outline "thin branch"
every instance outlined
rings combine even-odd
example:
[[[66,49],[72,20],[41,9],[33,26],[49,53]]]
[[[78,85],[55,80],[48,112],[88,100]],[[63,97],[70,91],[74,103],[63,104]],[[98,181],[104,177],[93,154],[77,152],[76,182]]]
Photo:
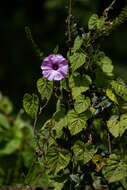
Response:
[[[71,41],[71,19],[72,5],[72,0],[69,0],[69,5],[68,18],[68,39],[70,43]]]
[[[108,132],[108,148],[110,155],[112,153],[111,148],[111,143],[110,134]]]
[[[108,36],[112,31],[113,30],[121,24],[125,22],[127,19],[127,4],[122,10],[120,14],[119,13],[118,17],[116,17],[112,22],[108,22],[110,23],[105,26],[104,27],[100,35],[101,36],[106,36],[104,35]]]
[[[105,18],[106,20],[108,17],[108,12],[112,9],[114,4],[115,4],[116,0],[112,0],[114,1],[108,6],[110,7],[108,7],[104,10],[103,15]]]
[[[38,119],[42,112],[45,107],[47,106],[48,102],[47,100],[46,102],[41,108],[40,106],[40,110],[37,115],[34,121],[34,135],[35,141],[39,149],[40,151],[41,149],[38,139],[36,132],[36,127]]]
[[[32,185],[32,186],[36,186],[37,183],[40,177],[45,171],[41,170],[38,174],[33,184]]]

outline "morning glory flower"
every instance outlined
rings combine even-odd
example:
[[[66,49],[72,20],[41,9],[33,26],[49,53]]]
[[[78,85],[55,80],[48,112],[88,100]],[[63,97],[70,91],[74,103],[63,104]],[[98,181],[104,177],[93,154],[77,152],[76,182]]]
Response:
[[[68,71],[68,62],[66,58],[65,58],[60,54],[52,54],[48,56],[43,60],[41,67],[43,76],[44,75],[49,81],[59,81],[65,77]]]

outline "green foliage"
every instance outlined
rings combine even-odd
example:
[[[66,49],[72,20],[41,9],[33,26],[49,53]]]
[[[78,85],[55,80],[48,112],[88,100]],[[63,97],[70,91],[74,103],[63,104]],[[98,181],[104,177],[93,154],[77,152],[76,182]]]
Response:
[[[107,165],[104,167],[103,172],[104,177],[108,180],[109,184],[110,183],[114,182],[119,181],[124,178],[127,177],[127,164],[126,159],[124,159],[119,156],[115,154],[111,154],[107,161]]]
[[[87,125],[87,122],[86,121],[91,117],[91,113],[88,111],[89,112],[79,114],[74,111],[75,110],[70,110],[67,115],[68,123],[68,127],[70,131],[71,135],[75,135],[82,131],[82,129],[86,129]]]
[[[97,23],[98,19],[98,15],[97,14],[93,14],[90,18],[88,24],[88,26],[89,30],[93,30],[92,29],[96,28]]]
[[[118,118],[116,117],[112,117],[109,121],[108,119],[107,125],[111,134],[115,137],[121,136],[119,137],[121,137],[126,130],[127,128],[127,114],[122,114],[120,117],[120,121],[116,119]]]
[[[75,53],[69,57],[70,62],[72,67],[72,72],[76,71],[78,68],[79,68],[85,63],[86,59],[86,55],[83,53],[79,53],[77,52]]]
[[[114,67],[111,60],[104,52],[100,50],[100,40],[98,40],[105,32],[109,33],[109,26],[114,25],[114,21],[111,23],[108,19],[108,11],[112,8],[113,2],[104,12],[103,16],[99,17],[97,14],[93,14],[88,21],[88,32],[80,27],[76,30],[77,25],[74,25],[73,16],[71,16],[71,43],[75,35],[73,43],[68,52],[66,52],[70,68],[66,77],[59,82],[52,82],[43,77],[37,80],[37,89],[43,103],[46,99],[46,103],[42,106],[37,95],[24,94],[23,104],[25,111],[35,119],[34,124],[35,148],[37,156],[38,155],[33,173],[27,177],[32,176],[27,182],[27,184],[41,184],[41,174],[46,175],[49,186],[51,185],[56,190],[68,189],[68,184],[70,189],[98,189],[108,188],[115,189],[118,184],[116,183],[127,177],[126,149],[123,148],[127,146],[123,138],[126,138],[127,120],[127,88],[125,82],[121,79],[117,79],[114,73]],[[55,104],[56,104],[56,109],[52,116],[48,116],[47,120],[42,122],[38,121],[43,114],[44,107],[48,104],[49,100]],[[57,45],[53,52],[57,54],[59,49]],[[29,160],[25,159],[25,165],[28,166]],[[24,157],[29,153],[24,151]],[[38,126],[38,122],[40,122],[40,128]],[[53,94],[55,94],[55,98],[53,98]],[[8,124],[3,122],[5,126]],[[41,171],[37,174],[39,169]],[[36,164],[38,165],[36,169]]]
[[[75,100],[77,96],[81,95],[81,93],[85,92],[89,89],[89,85],[92,84],[92,80],[91,80],[90,76],[86,75],[81,76],[78,72],[74,72],[76,73],[72,73],[74,74],[70,76],[69,81],[69,86],[72,90],[72,95]]]
[[[29,120],[24,120],[24,113],[22,109],[16,116],[12,115],[10,111],[6,111],[8,110],[12,110],[9,108],[10,104],[12,108],[14,106],[13,105],[11,101],[7,97],[2,95],[2,100],[7,100],[6,104],[5,108],[3,105],[1,112],[2,110],[2,114],[0,111],[0,137],[1,135],[0,142],[0,185],[15,184],[24,183],[24,171],[28,171],[28,169],[30,166],[34,156],[33,152],[34,150],[32,142],[33,136],[32,127]]]
[[[107,89],[106,92],[106,94],[110,100],[111,100],[115,103],[118,104],[117,98],[114,93],[113,93],[111,89]]]
[[[1,92],[0,95],[0,111],[4,112],[5,114],[9,114],[13,111],[13,107],[12,103],[7,96],[2,96]]]
[[[72,51],[73,53],[80,49],[83,43],[83,39],[79,36],[77,36],[74,42],[74,47],[73,45]]]
[[[103,17],[98,18],[98,15],[97,14],[93,14],[90,18],[88,22],[88,26],[89,30],[94,30],[98,29],[98,30],[102,28],[104,24],[105,18]]]
[[[116,95],[120,96],[123,100],[127,101],[127,87],[125,83],[120,79],[115,80],[111,81],[111,87],[114,91],[116,94]]]
[[[74,144],[73,149],[73,150],[75,158],[78,162],[80,161],[83,163],[81,164],[86,164],[88,162],[92,159],[95,152],[95,150],[94,145],[93,145],[90,143],[89,142],[84,144],[82,141],[78,141]]]
[[[29,115],[34,119],[37,115],[38,110],[39,106],[39,99],[37,95],[35,94],[29,95],[31,94],[26,93],[23,98],[23,105],[25,110],[28,115]]]
[[[53,117],[54,123],[54,130],[56,130],[57,136],[60,132],[61,134],[62,128],[67,126],[67,116],[65,114],[65,109],[64,108],[60,110],[58,110],[58,111],[54,113]]]
[[[0,126],[6,128],[4,129],[9,129],[10,127],[10,125],[6,117],[2,114],[0,114]]]
[[[89,108],[90,104],[90,100],[89,97],[86,97],[86,98],[82,95],[81,95],[77,96],[77,97],[74,104],[75,111],[80,114],[81,113],[85,111]]]
[[[42,166],[38,163],[36,163],[33,168],[31,172],[32,172],[32,175],[31,175],[27,177],[27,181],[26,181],[29,186],[36,186],[34,185],[39,186],[50,187],[50,182],[49,175],[43,170]]]
[[[41,98],[42,100],[46,98],[48,100],[49,100],[52,94],[53,88],[53,82],[47,80],[47,79],[43,77],[39,79],[38,79],[37,83],[37,87],[39,94],[40,92]]]
[[[50,169],[55,175],[61,170],[65,168],[66,168],[69,163],[71,158],[71,154],[68,150],[64,149],[59,149],[56,147],[52,146],[48,148],[47,155],[47,164],[49,165]]]

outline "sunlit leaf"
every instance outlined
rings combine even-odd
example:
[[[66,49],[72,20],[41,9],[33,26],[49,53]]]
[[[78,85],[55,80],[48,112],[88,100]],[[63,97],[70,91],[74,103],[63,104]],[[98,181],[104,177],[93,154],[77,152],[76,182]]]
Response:
[[[108,159],[107,161],[107,165],[103,168],[103,174],[104,176],[108,181],[110,183],[114,182],[119,181],[124,178],[127,177],[127,164],[126,160],[124,160],[118,156],[114,154],[111,154]]]
[[[52,81],[48,81],[46,78],[42,77],[43,78],[38,79],[37,83],[37,87],[39,94],[40,92],[41,98],[42,100],[46,98],[48,100],[49,100],[52,94],[53,90],[53,82]]]
[[[90,98],[88,97],[85,98],[83,95],[79,95],[78,97],[77,95],[74,105],[75,111],[80,114],[81,113],[85,111],[89,108],[90,104]]]
[[[76,71],[78,68],[79,68],[85,63],[86,59],[86,55],[83,53],[79,53],[78,52],[74,53],[72,56],[71,55],[69,59],[72,67],[72,72]]]
[[[56,112],[55,113],[53,116],[54,126],[55,131],[56,129],[57,134],[62,131],[62,128],[67,126],[67,117],[65,113],[65,109],[62,109]]]
[[[65,168],[69,163],[71,158],[71,154],[68,150],[64,149],[58,150],[57,147],[53,146],[52,146],[48,148],[47,157],[47,164],[51,167],[51,171],[55,173],[53,174],[56,174],[61,170]]]
[[[68,123],[68,127],[70,131],[71,135],[75,135],[80,132],[87,127],[87,123],[86,122],[91,116],[91,112],[88,112],[90,111],[80,114],[76,113],[74,110],[70,110],[67,115]]]
[[[85,164],[91,160],[92,159],[95,152],[95,150],[94,145],[93,145],[90,143],[83,143],[82,141],[78,141],[74,144],[73,149],[73,150],[75,157],[75,159],[78,161],[82,161],[83,164]]]
[[[114,93],[113,93],[111,89],[107,89],[106,92],[106,94],[110,100],[111,100],[115,103],[118,104],[117,98]]]
[[[74,45],[72,49],[72,52],[75,52],[80,49],[81,46],[83,42],[83,38],[82,38],[79,36],[77,36],[74,42]]]
[[[98,15],[97,14],[93,14],[90,18],[88,22],[88,26],[89,30],[96,29],[98,19]]]
[[[72,75],[71,76],[69,80],[69,86],[72,90],[72,95],[74,99],[82,93],[88,90],[90,85],[92,84],[92,80],[91,80],[90,76],[86,75],[81,76],[78,72],[76,72]]]
[[[127,101],[127,87],[126,85],[123,81],[119,80],[115,80],[117,81],[113,80],[111,82],[111,86],[115,93],[119,96],[124,100]]]
[[[120,117],[120,121],[119,121],[115,118],[111,118],[113,119],[108,120],[107,125],[110,132],[114,137],[122,136],[123,134],[127,129],[127,114],[122,114]]]

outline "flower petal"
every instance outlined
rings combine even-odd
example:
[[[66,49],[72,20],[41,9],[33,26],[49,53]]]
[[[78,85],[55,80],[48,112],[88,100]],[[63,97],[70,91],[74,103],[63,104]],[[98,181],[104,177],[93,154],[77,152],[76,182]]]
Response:
[[[52,54],[50,55],[44,59],[42,65],[41,64],[42,73],[48,80],[53,81],[58,81],[64,78],[68,71],[68,61],[60,54]],[[54,69],[53,66],[55,64],[59,65],[58,66],[58,69]]]
[[[52,70],[52,64],[50,63],[43,62],[42,66],[41,64],[41,69],[44,70]]]
[[[62,61],[67,60],[60,54],[51,54],[50,56],[50,60],[53,62],[51,63],[55,63],[60,64]]]
[[[43,74],[48,80],[53,81],[58,81],[62,79],[63,78],[65,77],[59,72],[55,71],[48,70],[50,71],[43,71]]]

